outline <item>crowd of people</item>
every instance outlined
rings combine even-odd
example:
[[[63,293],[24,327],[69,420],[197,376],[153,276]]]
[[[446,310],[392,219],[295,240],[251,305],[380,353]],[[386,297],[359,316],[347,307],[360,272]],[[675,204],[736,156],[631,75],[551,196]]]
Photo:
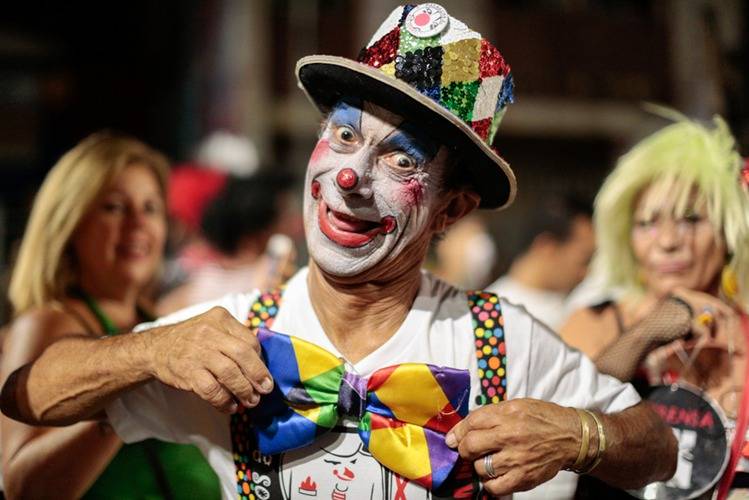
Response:
[[[749,491],[749,362],[749,170],[725,121],[702,123],[669,111],[669,124],[636,144],[618,160],[592,205],[563,193],[538,202],[518,231],[522,245],[506,274],[491,283],[493,248],[474,213],[481,208],[486,218],[512,203],[518,188],[511,166],[490,146],[513,94],[512,72],[496,47],[435,3],[396,8],[355,60],[333,56],[306,56],[296,66],[300,86],[323,115],[320,135],[305,171],[301,214],[309,261],[297,271],[293,207],[294,168],[214,169],[207,158],[172,170],[165,156],[132,137],[108,132],[94,133],[69,150],[50,170],[35,199],[7,292],[14,312],[2,345],[0,431],[4,493],[8,498],[389,498],[631,498],[728,498]],[[481,290],[464,290],[421,269],[432,244],[460,223],[459,235],[437,253],[471,261],[469,266],[442,265],[445,274]],[[600,282],[596,301],[576,310],[575,289]]]

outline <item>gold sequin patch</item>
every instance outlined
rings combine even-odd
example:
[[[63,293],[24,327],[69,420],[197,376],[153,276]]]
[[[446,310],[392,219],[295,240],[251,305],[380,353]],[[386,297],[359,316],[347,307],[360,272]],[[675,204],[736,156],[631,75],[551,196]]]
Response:
[[[481,39],[467,39],[445,45],[444,49],[441,85],[446,86],[453,82],[470,82],[479,79],[479,61],[481,46]]]

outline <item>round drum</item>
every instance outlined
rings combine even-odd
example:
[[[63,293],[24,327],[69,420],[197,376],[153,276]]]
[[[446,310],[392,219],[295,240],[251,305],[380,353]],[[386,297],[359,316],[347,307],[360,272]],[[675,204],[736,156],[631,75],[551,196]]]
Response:
[[[709,491],[716,485],[727,467],[730,449],[726,428],[727,420],[722,410],[712,399],[697,388],[683,383],[667,386],[656,386],[647,400],[654,409],[672,429],[677,439],[679,448],[676,474],[668,481],[652,483],[641,489],[628,492],[642,499],[664,500],[689,499],[697,498]]]

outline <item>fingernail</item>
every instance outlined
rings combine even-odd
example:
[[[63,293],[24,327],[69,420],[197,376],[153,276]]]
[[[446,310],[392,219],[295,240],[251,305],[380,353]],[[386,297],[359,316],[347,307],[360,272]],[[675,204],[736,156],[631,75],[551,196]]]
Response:
[[[270,392],[273,388],[273,382],[270,378],[266,377],[261,383],[260,385],[262,390],[266,392]]]
[[[453,432],[450,432],[446,435],[445,442],[449,448],[455,448],[457,444],[457,442]]]
[[[236,413],[238,410],[238,406],[236,403],[232,403],[229,408],[229,413],[232,414]]]
[[[246,400],[245,406],[249,408],[249,407],[253,407],[257,405],[261,397],[257,394],[253,394],[247,402]]]

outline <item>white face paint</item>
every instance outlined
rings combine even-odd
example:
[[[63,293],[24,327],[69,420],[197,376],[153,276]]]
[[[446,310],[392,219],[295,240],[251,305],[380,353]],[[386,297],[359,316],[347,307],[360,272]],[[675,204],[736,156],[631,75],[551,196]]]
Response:
[[[411,243],[420,237],[431,238],[429,222],[440,202],[439,195],[445,172],[447,150],[398,116],[370,103],[364,103],[363,108],[342,103],[332,112],[308,164],[305,186],[304,214],[305,230],[311,257],[324,271],[337,276],[353,276],[368,270],[389,258],[394,259]]]

